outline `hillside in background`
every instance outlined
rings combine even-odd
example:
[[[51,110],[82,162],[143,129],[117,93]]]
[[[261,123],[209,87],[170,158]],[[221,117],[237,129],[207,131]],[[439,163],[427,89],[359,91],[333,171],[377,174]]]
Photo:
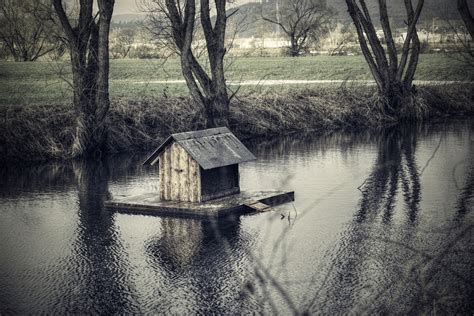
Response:
[[[237,0],[228,10],[229,14],[236,10],[239,10],[232,17],[229,24],[239,26],[238,37],[258,37],[276,32],[277,27],[261,19],[262,15],[273,18],[275,17],[276,0],[262,0],[262,3],[254,1]],[[460,18],[456,8],[455,0],[430,0],[425,2],[420,21],[423,24],[441,24],[445,21],[450,20],[459,20]],[[146,13],[114,14],[113,21],[114,26],[126,26],[128,27],[141,26],[146,17]],[[406,16],[403,0],[394,0],[388,1],[389,14],[391,21],[397,27],[403,27],[405,22]],[[343,23],[347,23],[351,21],[346,6],[345,0],[332,0],[327,2],[330,7],[336,12],[336,21]],[[377,24],[379,20],[377,0],[365,0],[370,10],[373,21]],[[243,5],[238,5],[240,1]]]
[[[128,14],[123,14],[113,15],[112,19],[112,23],[125,23],[142,22],[145,20],[146,16],[146,14],[144,13],[130,13]]]
[[[456,8],[456,4],[454,0],[429,0],[425,2],[421,17],[422,22],[436,18],[443,20],[459,19],[459,14]],[[406,19],[406,12],[403,0],[392,0],[387,2],[389,12],[389,16],[393,18],[395,22],[400,26],[404,19]],[[338,18],[342,20],[350,18],[349,17],[345,0],[332,0],[327,3],[338,11]],[[378,8],[378,0],[366,0],[367,5],[374,21],[379,21]],[[411,1],[416,6],[417,1]]]
[[[260,3],[251,2],[238,6],[238,12],[233,16],[232,20],[244,26],[243,31],[238,34],[242,37],[261,36],[258,34],[274,32],[277,27],[267,22],[261,21],[262,14],[268,17],[275,17],[276,0],[265,0]],[[433,23],[433,19],[437,23],[444,23],[441,21],[454,20],[459,20],[460,18],[456,8],[455,0],[431,0],[425,2],[420,21],[420,23]],[[406,13],[403,0],[396,0],[394,1],[388,1],[389,16],[391,17],[391,23],[394,23],[396,27],[402,27],[405,25]],[[327,1],[328,5],[335,10],[337,22],[345,23],[350,22],[350,18],[346,6],[345,0],[332,0]],[[373,20],[377,24],[379,20],[378,9],[378,0],[366,0],[370,12]],[[230,8],[229,12],[233,11],[237,8]],[[414,5],[417,2],[413,1]]]

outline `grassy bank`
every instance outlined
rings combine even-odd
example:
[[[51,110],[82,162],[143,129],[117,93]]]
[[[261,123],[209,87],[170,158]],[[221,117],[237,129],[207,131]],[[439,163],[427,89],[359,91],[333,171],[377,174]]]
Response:
[[[234,99],[231,108],[230,127],[241,138],[282,134],[301,131],[319,130],[325,132],[341,128],[376,128],[385,122],[374,109],[376,101],[373,87],[364,86],[353,88],[328,88],[313,90],[297,90],[290,93],[278,93],[273,91],[259,94],[254,93]],[[110,124],[109,147],[111,153],[138,151],[146,151],[156,146],[171,133],[200,128],[202,123],[196,116],[196,108],[188,97],[173,96],[157,98],[113,98],[110,113]],[[53,105],[28,107],[20,105],[0,107],[0,153],[2,161],[31,161],[65,157],[73,138],[74,128],[74,115],[70,108],[61,103]],[[441,86],[419,88],[414,107],[419,118],[449,115],[474,114],[473,85],[447,85]]]
[[[261,58],[255,57],[230,59],[227,64],[226,74],[228,81],[263,80],[277,80],[281,79],[302,80],[371,80],[371,74],[362,56],[314,56],[297,58],[285,57],[271,57]],[[36,62],[28,63],[0,62],[0,105],[17,105],[68,104],[64,100],[71,99],[71,89],[67,82],[70,78],[70,66],[65,62]],[[165,62],[158,59],[152,60],[125,59],[111,61],[110,88],[111,96],[116,99],[121,98],[137,99],[146,96],[153,98],[162,98],[166,96],[187,96],[188,92],[184,83],[164,83],[162,81],[183,80],[178,59],[170,59]],[[442,54],[429,54],[420,56],[420,61],[415,80],[441,81],[445,80],[474,81],[474,75],[465,69],[465,65],[461,62]],[[275,91],[291,93],[295,90],[318,89],[321,85],[305,84],[286,86],[263,86],[258,85],[246,86],[239,90],[244,93],[265,93]]]

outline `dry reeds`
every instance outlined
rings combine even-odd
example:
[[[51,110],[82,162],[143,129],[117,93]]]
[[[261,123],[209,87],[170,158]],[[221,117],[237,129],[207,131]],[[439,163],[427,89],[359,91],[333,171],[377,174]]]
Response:
[[[232,101],[229,121],[230,127],[240,138],[274,135],[303,131],[324,131],[347,128],[375,128],[394,123],[393,119],[380,112],[377,105],[380,101],[374,87],[360,86],[351,87],[327,88],[281,93],[271,92],[241,96]],[[118,99],[112,100],[109,116],[108,148],[110,153],[150,150],[171,133],[202,128],[203,123],[199,113],[190,98],[178,97],[162,98],[158,99],[144,98],[137,100]],[[2,161],[34,161],[52,159],[65,159],[73,141],[75,120],[72,107],[64,105],[50,105],[48,106],[6,106],[0,108],[0,118],[2,122],[0,129],[0,149]],[[410,120],[423,120],[437,116],[474,114],[473,85],[462,85],[436,86],[418,88],[416,93],[401,111],[397,121]]]

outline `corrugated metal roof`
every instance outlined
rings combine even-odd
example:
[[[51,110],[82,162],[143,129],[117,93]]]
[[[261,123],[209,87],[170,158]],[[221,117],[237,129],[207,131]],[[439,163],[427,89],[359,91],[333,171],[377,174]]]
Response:
[[[255,160],[255,156],[233,135],[229,129],[224,126],[219,128],[215,128],[197,131],[173,134],[150,155],[143,164],[155,164],[159,155],[171,141],[175,141],[183,147],[198,163],[204,170]]]

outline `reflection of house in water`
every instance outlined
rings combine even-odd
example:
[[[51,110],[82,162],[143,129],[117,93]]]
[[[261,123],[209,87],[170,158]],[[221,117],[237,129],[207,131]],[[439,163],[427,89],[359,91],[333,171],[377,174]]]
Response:
[[[159,261],[174,268],[180,268],[188,266],[199,252],[202,246],[203,238],[202,223],[198,220],[189,219],[185,220],[172,218],[162,218],[162,227],[160,236],[158,239],[154,239],[148,250],[152,254],[157,257]]]
[[[240,223],[239,218],[212,220],[184,219],[178,218],[170,218],[164,217],[162,220],[161,234],[149,242],[147,248],[150,254],[161,263],[167,265],[173,269],[182,269],[192,264],[201,253],[206,251],[206,247],[224,243],[231,243],[238,238]]]
[[[179,297],[180,293],[187,293],[185,300],[167,300],[166,306],[171,313],[181,314],[190,311],[181,309],[184,304],[194,310],[200,313],[225,314],[231,311],[249,312],[255,308],[255,302],[242,294],[243,286],[248,279],[252,277],[253,263],[249,254],[251,237],[244,235],[240,228],[240,218],[212,220],[197,220],[174,218],[162,218],[162,231],[146,243],[146,252],[154,265],[153,269],[160,272],[160,291],[167,291],[170,297]]]

